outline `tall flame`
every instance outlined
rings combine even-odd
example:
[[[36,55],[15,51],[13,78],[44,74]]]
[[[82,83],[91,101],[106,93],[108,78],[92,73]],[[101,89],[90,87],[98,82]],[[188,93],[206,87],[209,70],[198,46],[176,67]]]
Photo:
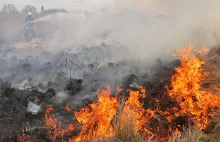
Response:
[[[185,48],[179,50],[174,54],[181,59],[181,65],[175,69],[176,73],[172,76],[171,83],[171,89],[166,92],[162,97],[167,97],[178,103],[176,105],[166,108],[162,108],[159,104],[164,98],[155,98],[149,101],[148,103],[154,106],[147,109],[144,108],[144,104],[139,100],[146,97],[146,89],[139,87],[138,91],[126,90],[129,94],[128,98],[119,97],[124,91],[118,86],[116,96],[111,96],[111,91],[108,85],[106,90],[98,90],[97,95],[97,101],[73,113],[80,124],[81,128],[79,135],[69,139],[68,142],[90,141],[95,138],[101,141],[105,138],[116,137],[127,133],[122,132],[128,130],[134,135],[140,133],[148,136],[155,135],[155,138],[160,141],[166,141],[170,135],[177,133],[179,128],[184,127],[173,123],[180,116],[186,116],[192,120],[200,129],[204,129],[208,124],[210,120],[217,112],[220,108],[220,95],[214,95],[210,92],[201,89],[202,81],[207,77],[208,73],[203,70],[204,63],[200,58],[209,51],[205,48],[196,51],[193,46],[190,45]],[[74,130],[73,124],[68,125],[67,129],[62,129],[61,124],[51,113],[54,109],[50,107],[46,111],[45,116],[46,126],[51,128],[49,134],[53,134],[53,141],[57,137],[69,133]],[[66,104],[66,109],[68,112],[72,112],[71,108]],[[153,120],[158,120],[159,122],[152,126]],[[165,128],[164,124],[170,124],[169,128]]]
[[[118,108],[118,103],[116,98],[110,96],[111,94],[110,88],[108,85],[107,90],[99,90],[97,94],[98,98],[98,101],[92,104],[85,108],[83,108],[78,112],[76,112],[74,113],[78,121],[82,124],[82,128],[81,132],[75,141],[89,140],[94,137],[98,137],[102,138],[111,136],[114,134],[114,130],[111,124],[111,122],[113,119],[115,115]]]
[[[121,114],[119,116],[119,122],[121,127],[124,127],[125,124],[126,126],[126,122],[128,118],[132,118],[133,120],[132,124],[130,124],[130,126],[134,126],[134,133],[135,133],[142,129],[145,124],[153,117],[154,117],[154,111],[150,110],[151,109],[145,110],[143,106],[144,104],[138,100],[141,98],[145,98],[146,96],[146,91],[144,88],[140,87],[139,86],[139,91],[126,90],[129,92],[129,97],[125,99],[123,103],[124,103],[123,106]],[[147,134],[152,133],[147,129],[145,129],[145,132],[149,133]],[[120,128],[122,129],[124,128]]]
[[[215,114],[213,111],[215,108],[220,107],[220,96],[214,96],[211,92],[203,91],[202,91],[200,87],[201,87],[202,79],[203,81],[208,74],[208,73],[203,71],[202,67],[205,63],[200,60],[200,57],[208,52],[208,48],[204,48],[200,50],[194,50],[194,46],[190,45],[183,49],[177,50],[176,55],[180,56],[181,62],[181,66],[175,69],[176,70],[176,74],[172,76],[172,89],[168,91],[170,96],[178,102],[181,107],[181,113],[183,114],[187,114],[191,116],[192,120],[198,127],[202,129],[206,127],[208,124],[211,117]]]
[[[145,110],[143,106],[144,104],[139,101],[139,98],[146,98],[146,90],[140,86],[138,91],[127,90],[129,94],[129,97],[122,100],[123,103],[120,105],[118,101],[119,98],[115,97],[110,97],[111,92],[108,86],[108,90],[98,90],[98,101],[92,104],[87,107],[82,109],[78,112],[74,112],[77,119],[82,125],[82,130],[78,137],[75,140],[75,141],[90,140],[95,137],[101,139],[110,137],[115,135],[116,127],[113,122],[115,118],[120,125],[116,130],[123,131],[127,124],[129,119],[133,118],[129,123],[129,127],[133,126],[132,133],[137,134],[152,117],[154,117],[154,111],[149,109]],[[145,129],[143,131],[151,135],[151,130]],[[123,90],[119,87],[116,89],[118,90],[117,95]],[[69,142],[73,142],[74,140],[69,140]]]

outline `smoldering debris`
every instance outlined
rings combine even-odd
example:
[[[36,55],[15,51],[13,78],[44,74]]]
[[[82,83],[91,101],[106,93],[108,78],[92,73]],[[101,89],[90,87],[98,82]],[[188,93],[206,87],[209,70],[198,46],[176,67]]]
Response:
[[[147,66],[144,62],[132,60],[129,60],[115,63],[111,62],[104,63],[92,62],[86,64],[82,62],[79,62],[83,60],[81,53],[77,54],[60,53],[58,54],[45,54],[51,56],[50,58],[55,60],[46,61],[45,63],[37,62],[33,61],[39,58],[31,58],[32,61],[28,63],[31,68],[27,70],[22,64],[14,68],[6,68],[10,71],[13,69],[14,73],[12,78],[7,76],[0,79],[0,96],[1,100],[0,107],[0,123],[1,129],[0,136],[2,139],[7,141],[8,139],[15,140],[17,139],[17,135],[21,134],[21,129],[25,127],[25,134],[29,136],[30,138],[38,141],[45,140],[51,141],[52,138],[46,136],[45,133],[49,128],[45,127],[45,110],[49,107],[53,108],[52,112],[58,121],[62,121],[62,127],[66,127],[67,124],[77,123],[72,112],[78,110],[78,109],[94,102],[97,98],[97,90],[102,89],[106,89],[106,84],[110,85],[112,91],[112,95],[116,94],[117,90],[116,91],[117,85],[121,87],[123,93],[117,94],[119,98],[128,96],[130,94],[126,91],[127,89],[139,91],[138,86],[142,86],[147,89],[147,97],[139,100],[144,101],[144,107],[153,109],[159,106],[164,109],[168,109],[172,107],[178,108],[181,107],[166,94],[164,94],[165,90],[165,86],[170,84],[171,77],[175,72],[175,68],[180,65],[180,60],[175,60],[168,63],[159,58],[155,59],[154,66]],[[175,121],[175,125],[179,126],[185,126],[188,122],[188,116],[180,116]],[[67,139],[72,136],[77,135],[80,131],[80,127],[74,130],[71,134],[66,134],[62,139]],[[151,121],[153,126],[157,119]],[[70,58],[80,59],[82,60],[77,61]],[[209,58],[217,55],[211,54]],[[19,62],[21,59],[16,58]],[[55,58],[59,55],[59,59]],[[20,76],[19,80],[16,76]],[[163,101],[157,101],[162,99]],[[181,131],[182,127],[179,128]]]
[[[82,107],[87,106],[97,100],[97,90],[106,89],[106,85],[109,84],[113,95],[117,92],[116,88],[120,85],[123,93],[117,95],[121,98],[128,96],[127,89],[138,91],[140,85],[147,89],[147,97],[144,99],[140,99],[144,104],[144,108],[150,108],[154,109],[158,106],[163,109],[167,109],[172,107],[179,108],[180,106],[165,93],[165,86],[170,84],[171,76],[175,72],[175,68],[180,65],[180,60],[166,61],[158,50],[166,48],[168,53],[174,48],[167,48],[166,44],[173,40],[162,38],[167,36],[168,32],[186,36],[186,33],[179,32],[179,27],[173,26],[176,21],[165,16],[150,17],[141,15],[133,11],[126,13],[112,16],[101,13],[101,14],[89,17],[79,17],[78,21],[70,15],[63,14],[58,16],[54,15],[40,19],[36,23],[50,22],[51,26],[47,30],[41,29],[45,35],[44,40],[36,39],[30,42],[23,42],[1,45],[0,60],[1,67],[0,70],[0,92],[0,128],[0,138],[4,141],[17,141],[19,135],[27,135],[27,139],[39,141],[52,141],[53,138],[46,135],[48,129],[53,129],[45,126],[45,112],[47,108],[53,108],[52,112],[58,122],[62,122],[62,127],[66,127],[67,124],[77,123],[73,112]],[[187,124],[188,116],[181,116],[176,119],[173,125],[181,127]],[[71,134],[65,134],[61,139],[65,140],[69,137],[76,136],[80,131],[80,127],[74,130]],[[156,117],[154,120],[150,120],[150,124],[153,128],[157,121]],[[185,38],[177,41],[173,46],[180,43],[185,42]],[[181,30],[186,28],[183,22]],[[67,23],[62,20],[70,20]],[[103,24],[104,21],[109,24]],[[146,56],[146,60],[139,60],[145,58]],[[61,28],[60,22],[63,24]]]
[[[151,71],[154,72],[153,76],[147,76],[144,80],[137,67],[137,73],[131,61],[127,61],[115,63],[111,62],[106,62],[98,63],[98,61],[88,63],[80,62],[89,57],[93,51],[93,47],[89,49],[85,49],[87,53],[85,55],[83,52],[78,54],[64,53],[53,54],[49,53],[43,53],[41,58],[52,58],[43,63],[38,57],[29,56],[28,59],[20,59],[14,56],[8,59],[2,58],[2,62],[8,66],[1,71],[2,78],[0,81],[1,85],[0,89],[1,102],[0,107],[1,111],[0,120],[1,130],[1,137],[4,139],[10,139],[15,140],[17,135],[28,121],[32,134],[32,138],[37,138],[41,137],[44,130],[44,114],[46,107],[51,106],[57,108],[55,113],[60,120],[64,121],[64,116],[66,121],[72,121],[72,115],[62,114],[66,111],[60,108],[64,108],[67,103],[71,109],[75,110],[78,108],[93,102],[97,97],[95,92],[99,89],[105,88],[107,83],[109,83],[114,93],[117,86],[121,84],[125,90],[129,88],[135,89],[139,85],[154,81],[157,75],[156,72],[161,72],[161,69],[155,69]],[[164,65],[159,68],[163,68],[168,65]],[[173,66],[167,70],[173,70]],[[101,54],[106,54],[102,50]],[[166,76],[171,76],[168,72]],[[99,52],[98,48],[94,51]],[[10,71],[10,75],[6,73]],[[155,84],[151,83],[154,87]],[[84,57],[81,57],[83,53]],[[46,139],[44,135],[43,139]]]

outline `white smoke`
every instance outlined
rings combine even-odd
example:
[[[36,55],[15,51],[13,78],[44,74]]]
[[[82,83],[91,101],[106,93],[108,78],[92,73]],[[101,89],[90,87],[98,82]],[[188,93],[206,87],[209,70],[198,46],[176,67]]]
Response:
[[[88,54],[83,51],[79,58],[74,59],[87,64],[95,62],[116,62],[131,59],[129,60],[138,59],[150,63],[159,57],[163,60],[170,60],[176,48],[182,48],[186,45],[193,44],[197,47],[207,46],[208,48],[219,44],[220,34],[218,31],[220,22],[218,15],[219,11],[217,6],[220,2],[214,0],[210,2],[204,0],[186,1],[177,2],[173,0],[164,1],[160,0],[120,0],[111,5],[108,6],[108,11],[98,11],[91,13],[65,13],[46,16],[35,20],[35,29],[38,36],[41,40],[36,40],[32,42],[40,42],[41,48],[32,49],[28,48],[9,53],[18,58],[26,58],[29,56],[38,57],[40,61],[39,62],[43,64],[47,62],[56,62],[65,63],[65,57],[60,57],[53,53],[67,52],[68,53],[77,53],[85,47],[95,49],[92,47],[99,47],[99,50],[94,50]],[[102,46],[102,42],[110,46],[110,50]],[[106,60],[106,51],[111,53]],[[43,52],[48,52],[51,54],[42,56]],[[33,43],[21,43],[29,46]],[[39,80],[45,77],[40,75]],[[10,76],[7,72],[4,76]],[[51,78],[54,78],[51,72]]]
[[[75,51],[84,47],[100,46],[104,42],[111,45],[113,52],[112,61],[117,61],[127,59],[145,59],[150,60],[159,57],[163,58],[170,57],[176,48],[183,48],[185,45],[192,44],[198,47],[204,46],[211,47],[218,44],[219,38],[218,26],[220,22],[217,13],[219,11],[216,5],[220,2],[216,1],[209,2],[196,0],[191,2],[190,0],[178,2],[171,0],[167,1],[155,0],[157,1],[149,0],[136,0],[138,1],[130,0],[119,0],[113,5],[109,5],[109,12],[100,12],[100,11],[93,13],[88,16],[81,14],[70,13],[66,14],[58,14],[45,17],[36,20],[36,23],[43,23],[43,25],[38,32],[48,38],[44,41],[48,43],[44,49],[51,51],[62,51],[67,48],[71,49],[71,51]]]

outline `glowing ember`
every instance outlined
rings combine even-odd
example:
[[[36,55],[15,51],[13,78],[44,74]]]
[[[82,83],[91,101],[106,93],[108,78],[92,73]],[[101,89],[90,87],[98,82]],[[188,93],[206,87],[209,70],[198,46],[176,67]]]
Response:
[[[25,133],[24,128],[21,129],[22,135],[18,136],[18,140],[17,138],[18,142],[33,142],[35,141],[30,138],[29,139]]]
[[[18,47],[18,49],[24,49],[25,48],[24,44],[20,44]]]
[[[34,42],[32,43],[30,43],[26,44],[28,43],[24,44],[26,43],[21,43],[16,46],[17,49],[20,50],[28,48],[42,48],[42,43]]]
[[[181,107],[181,112],[179,113],[186,114],[187,114],[191,116],[192,120],[198,127],[202,129],[206,127],[209,122],[210,118],[215,114],[214,112],[215,108],[219,107],[220,105],[220,96],[215,96],[210,93],[212,92],[202,91],[201,91],[200,87],[202,82],[208,74],[209,73],[204,72],[202,68],[204,62],[201,61],[200,58],[202,55],[208,52],[209,51],[205,48],[198,51],[194,50],[194,46],[189,46],[183,49],[178,50],[176,53],[180,57],[181,61],[181,66],[177,68],[176,69],[176,74],[172,76],[172,90],[169,90],[169,95],[178,102]]]
[[[69,112],[73,111],[70,109],[68,104],[67,104],[65,109]]]

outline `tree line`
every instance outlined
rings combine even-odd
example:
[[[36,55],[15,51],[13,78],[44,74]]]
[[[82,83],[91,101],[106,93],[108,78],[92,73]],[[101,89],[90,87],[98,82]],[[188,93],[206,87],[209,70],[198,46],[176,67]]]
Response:
[[[1,10],[2,15],[3,14],[9,14],[16,13],[27,14],[28,12],[32,12],[33,15],[43,14],[46,15],[57,13],[67,13],[68,11],[64,9],[48,9],[38,12],[36,7],[33,5],[29,5],[23,6],[25,7],[21,10],[23,11],[19,11],[16,7],[15,5],[11,4],[4,4]]]

